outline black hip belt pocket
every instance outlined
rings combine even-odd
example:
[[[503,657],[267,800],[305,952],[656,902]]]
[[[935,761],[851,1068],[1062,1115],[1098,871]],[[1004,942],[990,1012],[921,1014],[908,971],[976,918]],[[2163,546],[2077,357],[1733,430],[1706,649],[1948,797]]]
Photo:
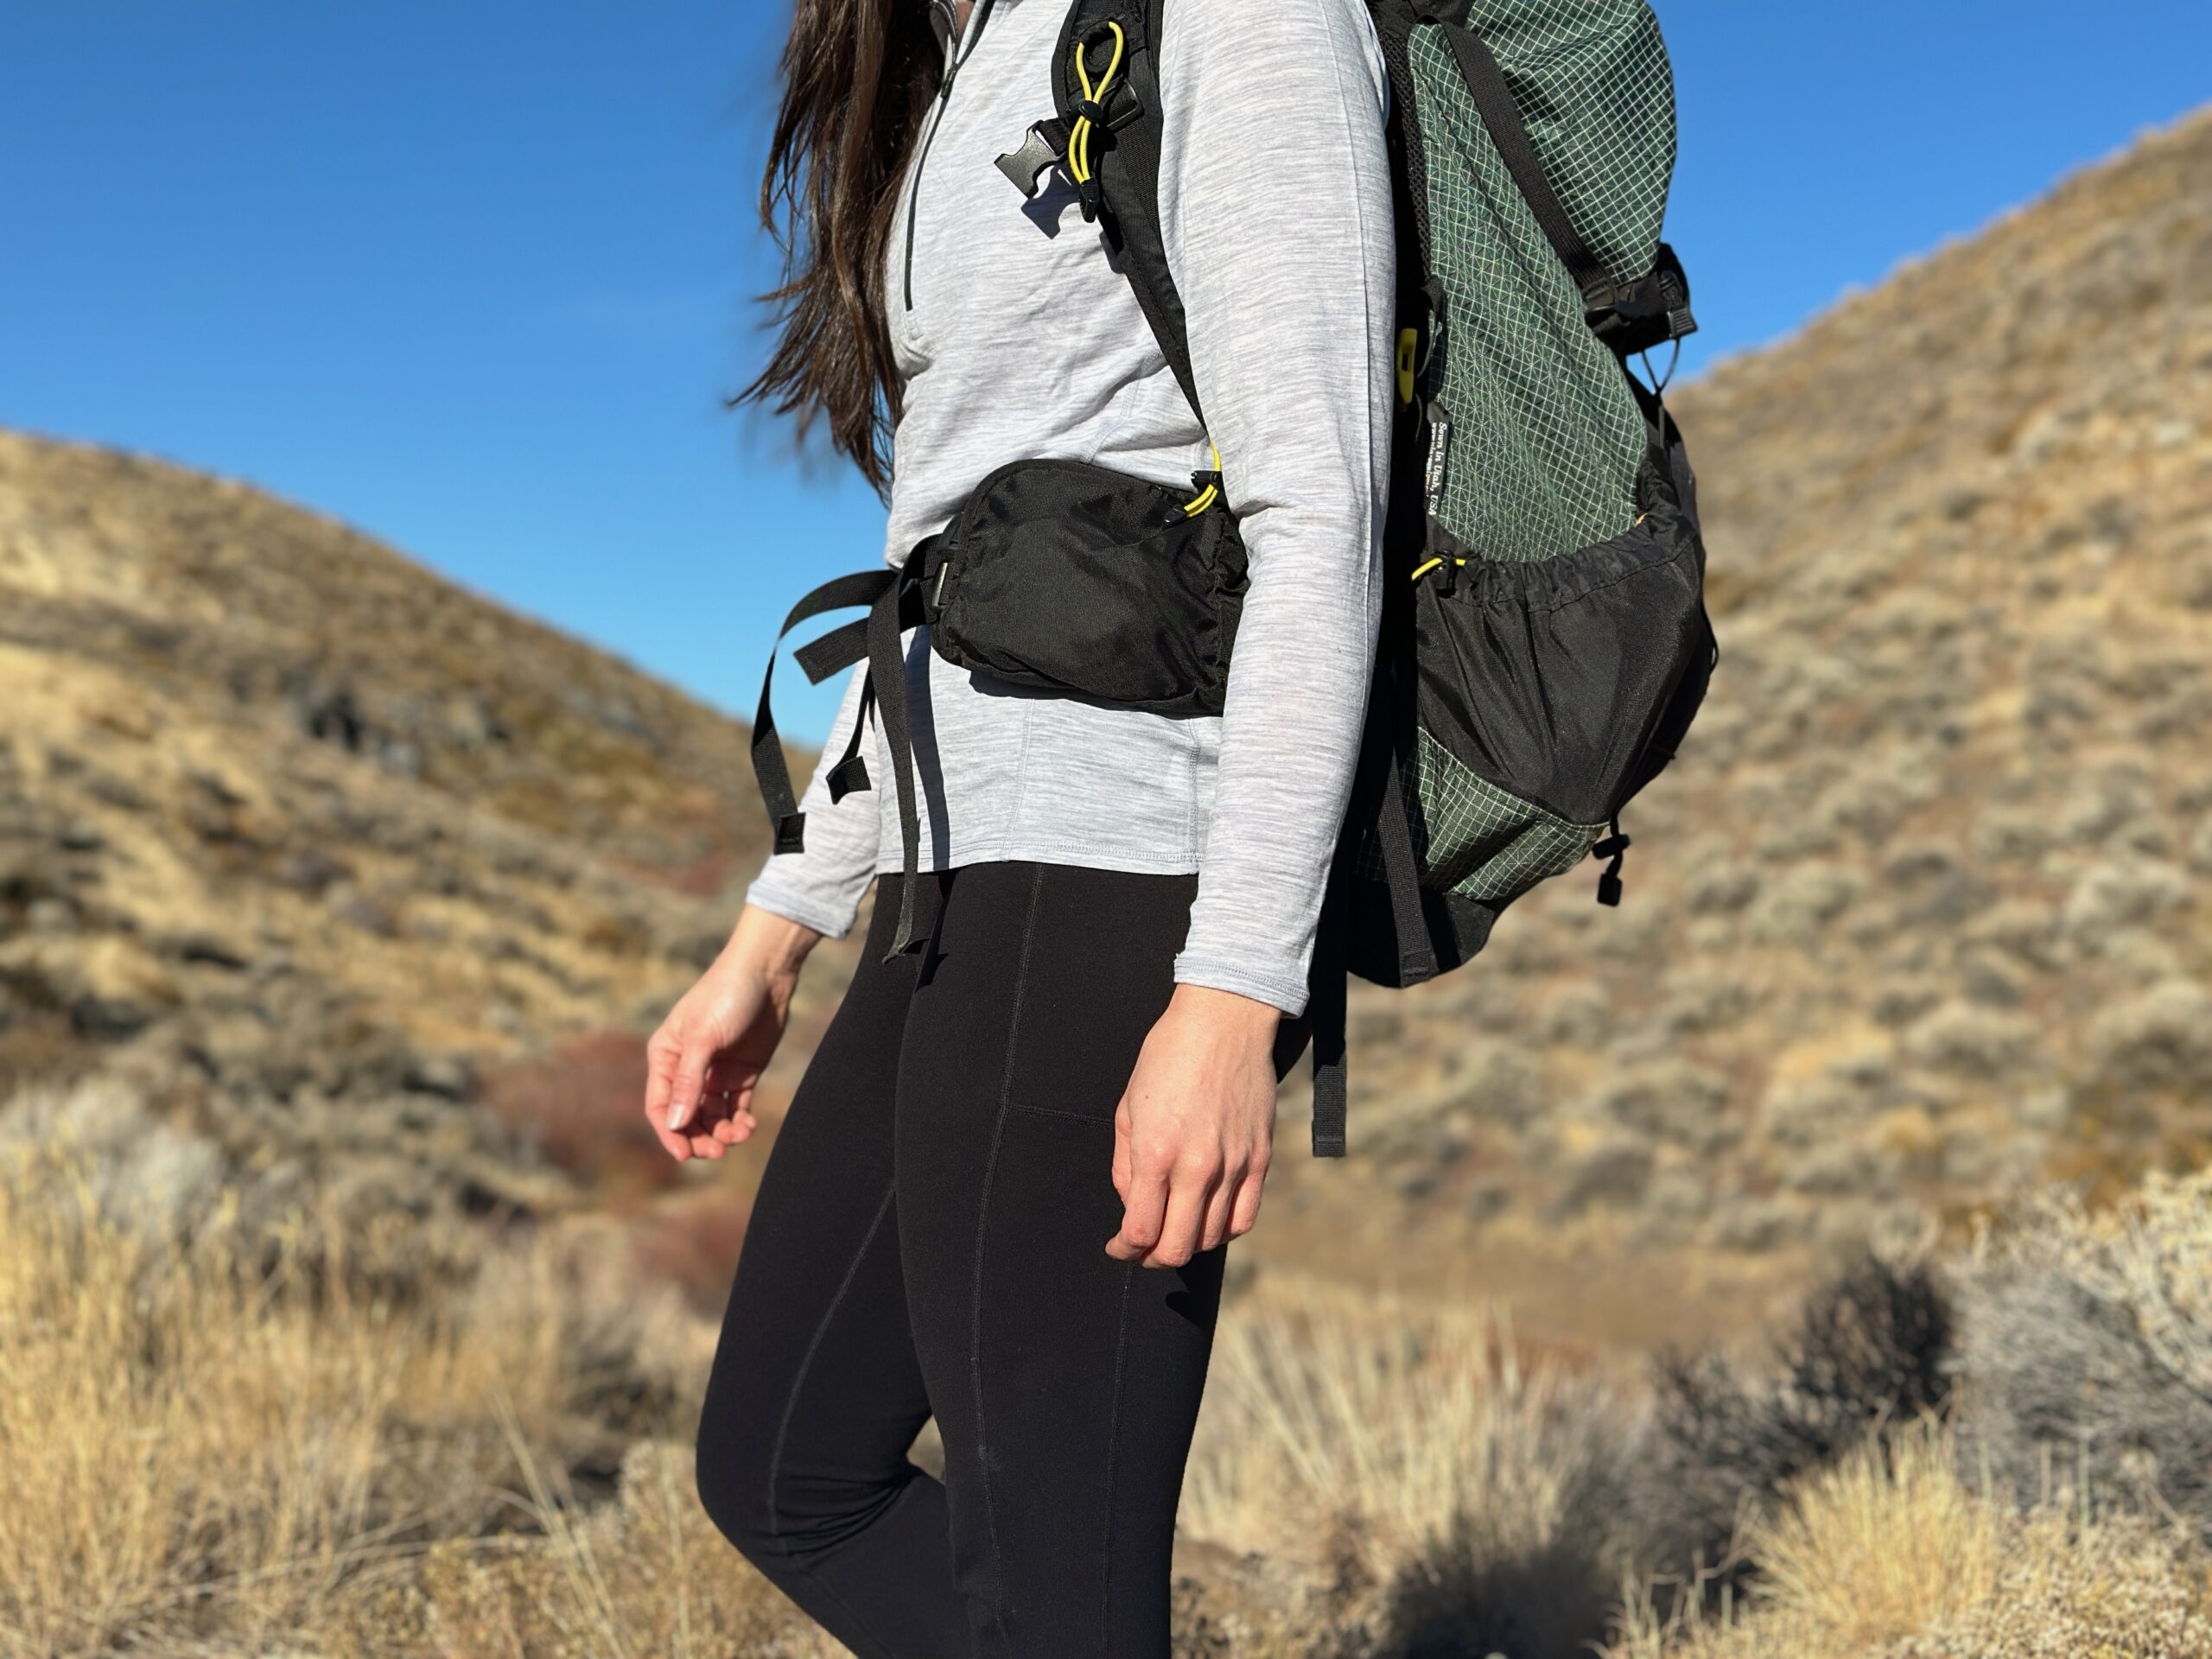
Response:
[[[861,750],[872,715],[887,749],[901,831],[903,876],[894,955],[916,944],[919,820],[906,698],[904,632],[926,623],[932,648],[949,662],[1014,689],[1177,716],[1219,715],[1247,581],[1246,552],[1215,474],[1199,474],[1196,496],[1081,461],[1024,460],[994,471],[971,492],[950,525],[916,547],[901,569],[879,568],[833,580],[803,598],[785,620],[778,642],[800,625],[845,609],[868,613],[798,648],[793,659],[814,683],[865,658],[869,671],[845,752],[826,774],[831,801],[875,785]],[[779,855],[804,851],[805,829],[772,712],[775,657],[772,652],[756,714],[751,753]]]
[[[995,470],[976,487],[948,528],[918,548],[919,593],[933,650],[950,663],[1008,685],[1122,708],[1179,716],[1219,715],[1247,581],[1246,554],[1234,519],[1214,489],[1211,503],[1197,509],[1188,489],[1160,486],[1090,462],[1027,460]]]

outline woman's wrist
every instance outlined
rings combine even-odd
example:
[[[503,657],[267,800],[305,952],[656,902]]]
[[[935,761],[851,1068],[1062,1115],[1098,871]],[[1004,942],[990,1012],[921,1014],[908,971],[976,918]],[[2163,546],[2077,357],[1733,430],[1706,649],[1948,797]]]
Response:
[[[1171,1002],[1171,1011],[1181,1018],[1201,1021],[1210,1029],[1263,1046],[1272,1046],[1283,1015],[1279,1007],[1242,994],[1206,986],[1184,983],[1175,986]]]
[[[807,958],[823,936],[813,929],[753,904],[746,904],[721,955],[723,963],[740,971],[758,975],[768,984],[787,990],[795,984]]]

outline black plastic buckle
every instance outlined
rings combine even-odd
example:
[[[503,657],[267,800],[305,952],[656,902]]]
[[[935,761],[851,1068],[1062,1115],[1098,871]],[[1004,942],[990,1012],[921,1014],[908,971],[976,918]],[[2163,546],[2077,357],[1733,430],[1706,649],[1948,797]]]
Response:
[[[1651,270],[1634,282],[1610,286],[1594,284],[1586,296],[1586,319],[1597,335],[1623,359],[1678,340],[1697,330],[1688,277],[1672,247],[1661,243]]]
[[[1056,118],[1033,124],[1019,149],[998,156],[995,165],[1027,198],[1033,199],[1038,194],[1043,174],[1063,159],[1067,135],[1066,125]]]

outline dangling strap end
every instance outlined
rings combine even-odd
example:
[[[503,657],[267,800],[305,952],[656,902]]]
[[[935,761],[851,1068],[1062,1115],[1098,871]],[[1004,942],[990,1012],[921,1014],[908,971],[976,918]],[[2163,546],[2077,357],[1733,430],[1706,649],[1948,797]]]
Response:
[[[1321,1060],[1318,1053],[1313,1065],[1312,1143],[1313,1155],[1323,1158],[1344,1158],[1347,1154],[1347,1079],[1344,1057],[1340,1051],[1334,1061]]]
[[[830,772],[827,782],[832,804],[840,803],[850,794],[868,791],[873,785],[865,760],[855,753],[840,763]]]
[[[779,819],[775,826],[772,851],[775,855],[796,855],[804,852],[804,832],[806,816],[804,812],[793,812]]]
[[[915,869],[910,865],[901,881],[899,915],[892,942],[885,957],[886,963],[893,963],[916,948],[920,942],[918,937],[916,896],[918,878]]]
[[[1633,843],[1631,838],[1621,831],[1617,819],[1611,823],[1611,835],[1595,844],[1592,849],[1593,858],[1611,861],[1599,882],[1598,902],[1605,907],[1619,907],[1624,893],[1622,871],[1626,852]]]

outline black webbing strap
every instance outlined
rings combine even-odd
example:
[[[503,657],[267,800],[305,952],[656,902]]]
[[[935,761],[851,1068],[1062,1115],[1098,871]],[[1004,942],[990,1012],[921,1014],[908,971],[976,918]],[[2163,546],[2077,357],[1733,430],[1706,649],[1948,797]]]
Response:
[[[1394,620],[1399,644],[1370,700],[1370,747],[1380,772],[1375,820],[1389,894],[1398,959],[1398,983],[1402,988],[1434,978],[1440,970],[1422,902],[1405,772],[1408,759],[1400,746],[1418,742],[1417,687],[1412,673],[1398,671],[1397,664],[1411,662],[1413,651],[1411,606],[1406,606]]]
[[[1380,847],[1392,912],[1393,929],[1398,952],[1399,985],[1402,988],[1435,978],[1439,967],[1423,908],[1401,760],[1395,743],[1387,746],[1386,783],[1378,820]]]
[[[1203,425],[1204,416],[1192,372],[1185,309],[1165,254],[1159,201],[1159,175],[1163,125],[1157,76],[1158,50],[1164,0],[1074,0],[1063,32],[1055,73],[1056,101],[1062,119],[1072,119],[1082,94],[1072,72],[1076,43],[1103,36],[1109,22],[1121,24],[1127,43],[1124,73],[1106,99],[1110,119],[1104,130],[1094,133],[1094,172],[1103,191],[1107,238],[1173,374]]]
[[[1503,70],[1492,51],[1473,29],[1437,22],[1453,54],[1490,135],[1535,218],[1582,293],[1595,305],[1611,291],[1611,279],[1593,256],[1551,186]]]
[[[902,875],[899,922],[887,957],[893,958],[909,950],[916,941],[916,901],[918,877],[919,824],[907,705],[905,658],[901,640],[907,609],[918,607],[919,561],[912,561],[875,601],[867,622],[867,655],[880,726],[889,751],[902,837]]]
[[[772,826],[774,853],[780,855],[804,851],[804,815],[799,811],[772,715],[772,686],[777,652],[791,630],[813,619],[835,611],[874,605],[887,593],[898,589],[899,573],[883,568],[835,578],[801,598],[788,614],[771,650],[750,741],[753,766]],[[856,650],[837,664],[821,647],[850,631],[842,629],[795,654],[810,679],[818,683],[828,674],[860,658]]]
[[[1312,1065],[1313,1105],[1312,1151],[1316,1157],[1344,1158],[1347,1149],[1347,1071],[1351,875],[1353,840],[1349,830],[1339,843],[1319,915],[1309,989],[1308,1013],[1313,1047]]]

